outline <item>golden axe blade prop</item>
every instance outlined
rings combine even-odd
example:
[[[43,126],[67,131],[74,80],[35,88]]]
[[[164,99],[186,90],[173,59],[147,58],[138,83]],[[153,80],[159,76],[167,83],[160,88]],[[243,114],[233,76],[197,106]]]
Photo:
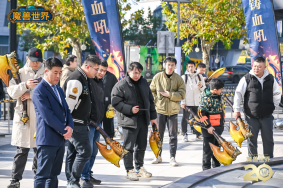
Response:
[[[16,57],[16,53],[14,52],[10,53],[12,54],[7,54],[3,56],[0,56],[0,77],[8,88],[9,86],[9,74],[6,72],[11,69],[12,75],[17,84],[21,83],[21,82],[18,71],[19,70],[19,66],[17,64]],[[23,101],[22,100],[23,108],[23,112],[21,120],[24,124],[29,120],[29,118],[27,114],[27,100]]]
[[[237,126],[231,121],[229,123],[229,130],[230,134],[233,139],[238,145],[240,148],[243,141],[248,139],[249,137],[253,136],[253,135],[249,129],[247,124],[245,124],[241,118],[242,117],[238,117],[236,120],[238,127],[239,125],[239,130],[237,130]],[[227,98],[228,97],[223,95],[222,97],[232,109],[233,113],[234,112],[233,107],[233,103]]]
[[[224,68],[220,68],[215,71],[209,78],[205,80],[206,83],[209,82],[214,78],[216,78],[223,74],[225,71],[226,67],[222,67]]]
[[[154,124],[153,123],[152,128],[149,139],[149,143],[152,150],[155,155],[155,156],[157,159],[160,154],[162,149],[162,143],[159,132],[158,131],[156,124]]]
[[[219,144],[223,149],[223,151],[220,150],[220,147],[214,145],[210,143],[209,143],[215,157],[220,163],[224,165],[228,165],[232,163],[235,159],[236,161],[236,157],[242,153],[236,148],[232,146],[230,142],[228,142],[216,132],[214,130],[213,132],[213,136],[215,137]],[[192,114],[194,118],[188,121],[190,125],[195,125],[199,126],[204,129],[207,129],[203,123],[201,123],[199,119],[195,114],[190,108],[186,107],[187,110]]]
[[[108,161],[114,164],[115,166],[120,167],[119,162],[124,156],[124,155],[128,153],[128,151],[123,148],[120,143],[116,141],[111,139],[102,128],[97,125],[94,121],[90,121],[90,125],[93,126],[96,130],[100,132],[100,133],[103,137],[105,139],[106,145],[99,143],[101,142],[96,141],[96,143],[102,156]],[[106,149],[108,144],[111,148],[110,150]]]

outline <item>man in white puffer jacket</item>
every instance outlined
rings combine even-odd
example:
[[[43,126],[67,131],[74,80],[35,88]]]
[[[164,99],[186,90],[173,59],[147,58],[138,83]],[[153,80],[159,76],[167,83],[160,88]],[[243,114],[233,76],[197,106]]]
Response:
[[[196,69],[194,61],[188,61],[187,66],[187,70],[183,76],[182,77],[185,83],[186,87],[186,92],[185,99],[181,101],[181,106],[183,109],[183,116],[181,124],[182,128],[182,133],[184,137],[183,140],[184,142],[188,142],[187,133],[187,119],[189,119],[190,115],[190,114],[185,108],[185,106],[189,106],[196,115],[197,111],[200,100],[201,92],[206,88],[204,79],[202,75],[195,73],[195,69]],[[191,125],[191,129],[195,134],[196,132],[196,139],[198,140],[202,140],[201,135],[201,134],[194,129]]]

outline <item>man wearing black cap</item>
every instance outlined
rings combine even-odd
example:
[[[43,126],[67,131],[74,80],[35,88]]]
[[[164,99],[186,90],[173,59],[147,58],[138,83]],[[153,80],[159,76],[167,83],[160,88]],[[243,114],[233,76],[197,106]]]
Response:
[[[37,168],[37,159],[36,154],[37,150],[36,141],[33,137],[36,130],[36,116],[34,106],[32,100],[32,95],[34,87],[39,83],[34,79],[44,76],[44,65],[40,62],[42,62],[42,53],[40,49],[35,48],[31,48],[28,53],[27,59],[25,66],[19,70],[19,72],[21,83],[17,84],[15,80],[11,79],[9,82],[9,87],[6,89],[11,98],[17,99],[17,103],[15,109],[13,124],[12,136],[11,145],[18,147],[13,162],[12,175],[12,179],[10,185],[8,185],[8,188],[20,188],[20,181],[25,168],[29,151],[32,147],[34,152],[33,161],[32,171],[36,174]],[[22,101],[27,100],[27,113],[29,117],[29,121],[25,124],[20,120],[22,115]]]

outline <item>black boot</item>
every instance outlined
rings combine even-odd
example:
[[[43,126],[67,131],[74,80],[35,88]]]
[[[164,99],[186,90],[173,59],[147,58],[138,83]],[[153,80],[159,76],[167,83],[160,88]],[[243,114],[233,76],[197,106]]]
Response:
[[[90,182],[94,185],[100,185],[101,184],[101,180],[99,180],[95,179],[91,174],[90,178]]]

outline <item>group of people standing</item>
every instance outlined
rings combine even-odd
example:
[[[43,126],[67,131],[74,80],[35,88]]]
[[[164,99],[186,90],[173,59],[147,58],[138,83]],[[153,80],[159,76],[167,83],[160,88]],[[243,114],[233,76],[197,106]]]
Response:
[[[167,127],[169,133],[170,159],[170,166],[179,166],[176,160],[178,127],[178,114],[181,106],[183,110],[182,128],[183,140],[188,143],[187,132],[187,120],[191,117],[186,107],[190,108],[207,128],[202,130],[203,136],[192,128],[197,140],[203,140],[203,170],[221,166],[209,147],[209,142],[218,145],[212,133],[215,129],[220,135],[224,128],[224,112],[221,94],[225,83],[218,79],[211,79],[209,88],[205,81],[207,77],[204,73],[206,68],[204,64],[199,63],[195,74],[196,65],[193,61],[188,61],[186,75],[180,76],[174,72],[177,62],[175,58],[168,57],[164,60],[165,70],[155,75],[150,85],[141,75],[144,67],[138,62],[130,63],[127,72],[122,80],[118,81],[114,75],[107,71],[108,63],[95,55],[89,55],[80,67],[77,66],[77,58],[73,55],[69,55],[64,66],[58,58],[48,58],[43,65],[42,60],[42,54],[39,49],[33,48],[28,53],[26,65],[19,72],[22,83],[18,84],[12,78],[7,89],[9,95],[14,99],[18,99],[13,122],[12,145],[17,147],[12,170],[12,180],[8,188],[19,188],[27,160],[28,152],[32,148],[34,152],[32,169],[35,175],[34,187],[58,187],[58,181],[57,177],[61,172],[65,150],[65,140],[68,145],[65,170],[68,188],[90,188],[102,182],[92,176],[92,170],[98,150],[96,143],[100,138],[100,133],[90,124],[91,120],[104,129],[110,137],[114,138],[114,125],[113,120],[106,117],[107,108],[110,104],[116,109],[117,123],[123,130],[123,146],[128,152],[124,157],[124,164],[126,171],[126,178],[135,182],[141,177],[152,177],[151,173],[144,168],[144,157],[147,145],[148,131],[149,124],[157,124],[162,142]],[[235,110],[239,113],[239,99],[244,98],[244,108],[248,123],[256,132],[251,141],[256,148],[257,134],[259,129],[269,130],[263,135],[264,152],[273,158],[273,137],[268,124],[272,119],[273,108],[279,104],[281,94],[278,86],[273,77],[264,70],[264,59],[256,59],[256,63],[251,74],[246,76],[246,82],[242,79],[236,91]],[[22,102],[26,99],[28,103],[28,110],[29,120],[25,125],[20,121],[22,112]],[[161,154],[151,162],[154,164],[162,163]],[[250,154],[257,154],[256,150],[249,146]],[[41,83],[34,79],[43,77]],[[36,131],[36,140],[33,138]],[[257,123],[261,126],[253,126]],[[263,112],[265,108],[269,111]]]
[[[95,55],[89,55],[81,67],[77,67],[77,57],[73,55],[69,55],[66,59],[64,66],[60,60],[56,58],[48,58],[43,65],[42,53],[39,49],[33,48],[28,51],[27,60],[25,66],[19,70],[19,75],[21,80],[21,84],[16,84],[15,80],[11,78],[7,92],[12,98],[17,100],[13,122],[12,140],[11,144],[17,148],[13,163],[11,184],[7,188],[19,188],[20,184],[27,160],[29,150],[32,148],[34,152],[32,169],[35,176],[34,187],[58,187],[58,181],[57,177],[61,172],[66,143],[68,146],[65,171],[69,188],[80,186],[79,181],[83,187],[93,187],[94,184],[100,184],[101,181],[93,178],[91,170],[98,150],[95,141],[99,141],[100,135],[94,128],[89,126],[90,118],[99,125],[103,122],[103,127],[107,134],[112,137],[114,136],[114,127],[113,118],[106,118],[107,107],[111,102],[111,89],[117,82],[116,77],[111,73],[107,71],[108,64]],[[24,124],[21,120],[23,106],[21,102],[27,100],[27,113],[30,119]],[[35,79],[43,77],[41,82]],[[107,89],[103,86],[107,84]],[[68,140],[67,144],[64,140]]]

